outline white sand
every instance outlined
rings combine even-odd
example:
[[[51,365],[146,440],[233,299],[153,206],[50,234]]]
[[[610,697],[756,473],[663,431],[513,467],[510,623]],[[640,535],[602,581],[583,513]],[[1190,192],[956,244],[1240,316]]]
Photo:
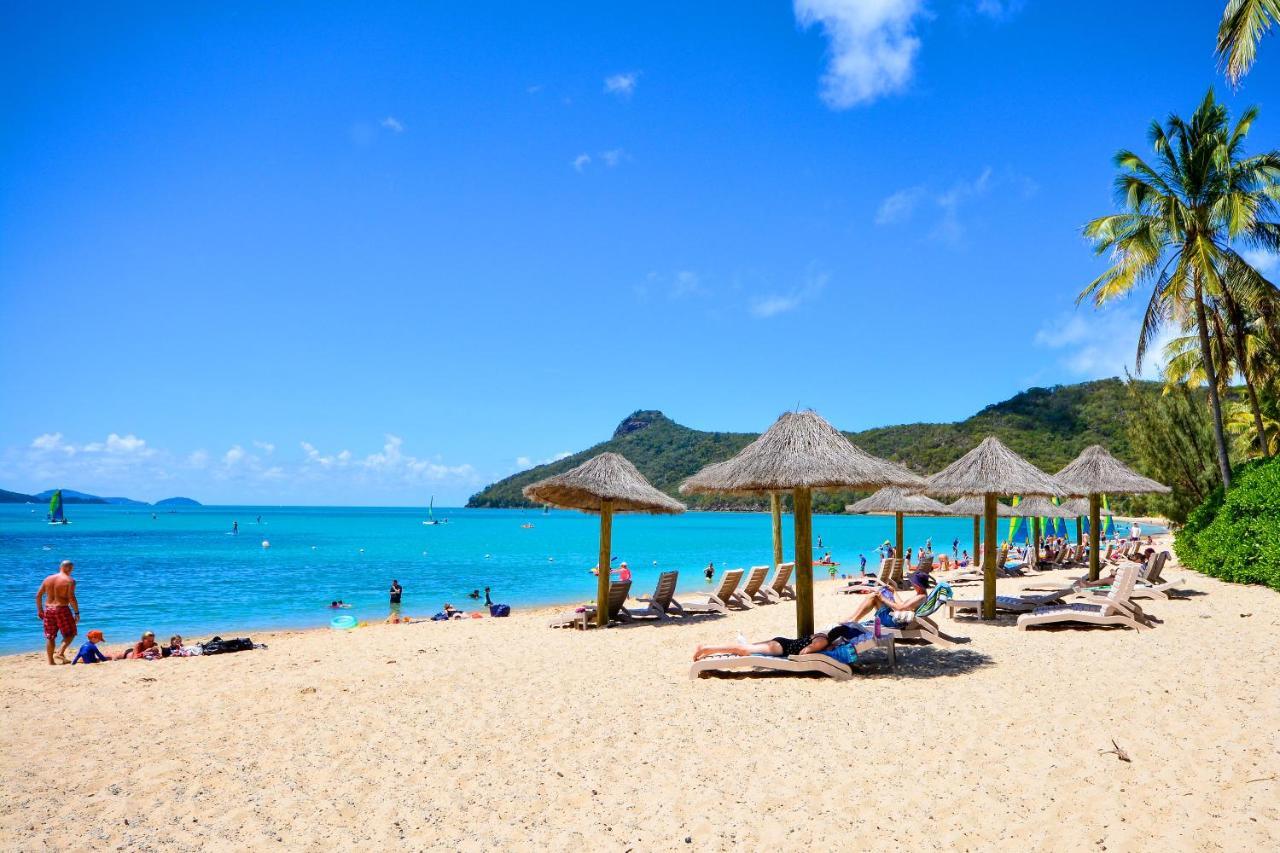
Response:
[[[694,644],[794,633],[794,606],[784,603],[722,618],[587,633],[546,629],[544,613],[472,621],[254,636],[270,650],[207,658],[50,668],[32,654],[0,659],[2,757],[0,761],[0,846],[19,850],[190,849],[524,848],[633,850],[750,848],[1022,850],[1275,849],[1280,828],[1280,595],[1264,588],[1232,586],[1173,567],[1166,577],[1187,576],[1192,596],[1145,607],[1163,623],[1150,633],[1121,630],[1016,631],[1010,617],[993,624],[939,618],[944,630],[973,638],[958,651],[901,646],[897,674],[884,672],[876,655],[851,683],[792,677],[686,679]],[[852,603],[822,583],[817,604],[818,622],[843,615]],[[1115,740],[1133,761],[1107,754]],[[1038,584],[1002,581],[1002,592]]]

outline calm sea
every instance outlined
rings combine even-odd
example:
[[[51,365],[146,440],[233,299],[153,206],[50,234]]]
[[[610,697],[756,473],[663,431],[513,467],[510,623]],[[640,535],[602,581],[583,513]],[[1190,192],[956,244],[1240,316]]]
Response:
[[[353,604],[352,614],[362,619],[382,619],[388,611],[387,588],[394,577],[404,588],[404,613],[428,617],[448,602],[468,610],[468,591],[492,587],[494,601],[518,607],[587,600],[593,596],[599,518],[567,511],[435,509],[435,517],[450,523],[425,527],[425,510],[408,508],[207,507],[155,512],[146,508],[68,505],[69,526],[48,526],[44,506],[0,505],[0,654],[34,650],[44,647],[33,596],[43,576],[56,570],[61,559],[73,559],[82,613],[81,633],[102,628],[110,646],[134,640],[146,628],[165,639],[174,632],[190,637],[241,635],[259,629],[325,625],[335,613],[327,607],[334,598]],[[612,541],[615,556],[633,568],[635,592],[649,592],[660,570],[679,569],[684,593],[707,588],[702,571],[711,560],[718,569],[769,563],[770,523],[768,514],[692,512],[678,516],[617,516]],[[875,546],[893,535],[892,517],[816,516],[814,534],[841,564],[838,573],[857,572],[859,553],[876,566]],[[931,536],[936,550],[949,550],[954,537],[968,549],[973,529],[969,518],[907,518],[905,543],[918,547]],[[783,523],[790,553],[791,517]]]

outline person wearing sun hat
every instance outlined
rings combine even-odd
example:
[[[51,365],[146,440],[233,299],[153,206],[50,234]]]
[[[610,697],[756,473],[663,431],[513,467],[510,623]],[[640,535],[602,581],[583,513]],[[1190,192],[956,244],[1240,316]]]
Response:
[[[90,664],[100,662],[105,662],[109,660],[97,647],[97,643],[103,642],[105,638],[102,631],[96,629],[88,632],[87,641],[80,648],[71,663],[75,664],[80,663]]]
[[[866,596],[853,613],[841,622],[859,622],[874,611],[876,619],[884,626],[890,628],[903,626],[911,620],[915,611],[928,595],[928,588],[935,584],[926,563],[926,568],[911,572],[906,579],[911,591],[895,591],[888,587],[881,587],[875,596]]]

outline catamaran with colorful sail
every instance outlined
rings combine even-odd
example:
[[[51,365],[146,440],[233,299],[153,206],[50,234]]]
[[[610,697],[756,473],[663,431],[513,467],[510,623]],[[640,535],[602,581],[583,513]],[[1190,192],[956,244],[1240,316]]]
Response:
[[[434,519],[433,510],[434,496],[432,496],[429,503],[429,519],[422,522],[423,525],[438,525],[447,523],[447,519],[442,520],[444,521]]]
[[[65,517],[62,494],[62,489],[56,489],[51,497],[49,508],[49,524],[70,524],[69,520]]]

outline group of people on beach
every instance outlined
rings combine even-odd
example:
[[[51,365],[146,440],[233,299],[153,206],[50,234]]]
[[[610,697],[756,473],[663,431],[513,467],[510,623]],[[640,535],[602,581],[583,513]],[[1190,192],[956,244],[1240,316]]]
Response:
[[[97,646],[105,641],[103,631],[96,629],[87,632],[87,641],[81,645],[73,659],[68,660],[67,651],[79,632],[80,608],[76,595],[76,582],[72,576],[75,564],[69,560],[62,560],[58,572],[45,577],[36,593],[37,616],[42,622],[46,643],[46,656],[49,664],[87,664],[126,659],[158,659],[164,657],[182,657],[194,653],[185,648],[181,635],[174,635],[167,646],[159,646],[152,631],[144,631],[138,643],[120,652],[108,655]],[[62,638],[61,646],[56,646],[59,634]]]

